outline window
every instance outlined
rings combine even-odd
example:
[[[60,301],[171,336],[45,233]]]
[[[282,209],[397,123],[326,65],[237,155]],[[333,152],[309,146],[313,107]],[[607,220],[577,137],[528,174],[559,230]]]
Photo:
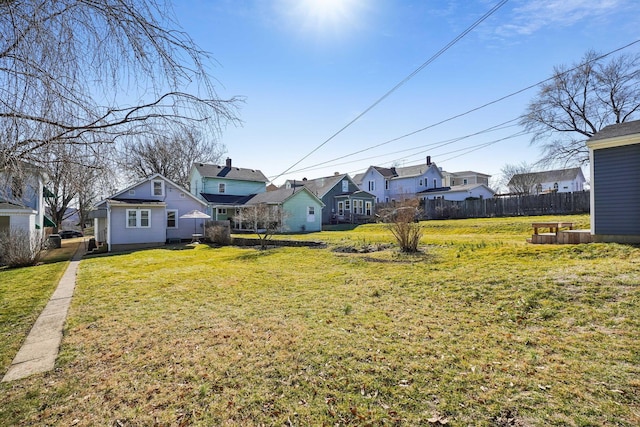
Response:
[[[127,228],[132,228],[137,226],[137,211],[135,210],[127,210]]]
[[[559,187],[558,183],[556,182],[553,187],[555,191],[558,191]]]
[[[389,180],[385,180],[385,190],[389,190]]]
[[[468,184],[468,180],[467,179],[463,179],[463,185],[467,185]]]
[[[437,188],[437,179],[434,178],[433,181],[433,188]]]
[[[225,208],[217,208],[217,211],[218,215],[226,215],[227,213],[227,209]]]
[[[364,204],[363,200],[356,200],[354,203],[357,208],[357,213],[359,214],[363,214],[364,210],[363,209]]]
[[[345,211],[348,212],[349,212],[351,208],[350,205],[350,200],[346,199],[348,200],[345,200]]]
[[[126,228],[150,228],[150,217],[151,217],[149,209],[127,209],[126,212],[127,223]]]
[[[375,181],[371,180],[369,181],[368,182],[368,191],[375,191]]]
[[[140,227],[145,228],[151,227],[150,226],[150,210],[140,210]]]
[[[178,210],[177,210],[171,209],[173,210],[167,210],[167,228],[178,228]]]
[[[365,214],[368,216],[370,216],[372,212],[372,203],[369,201],[368,200],[365,204]]]
[[[153,182],[152,180],[153,191],[153,195],[156,196],[164,196],[164,181],[160,180],[154,180]]]
[[[344,216],[344,204],[341,200],[339,203],[338,201],[338,215],[342,216],[343,214]]]
[[[423,180],[422,177],[419,181],[419,186],[423,186]]]
[[[219,183],[218,186],[218,192],[221,193],[225,193],[226,188],[226,184],[224,183]]]
[[[349,183],[346,179],[342,181],[342,192],[348,192],[349,188]]]
[[[136,190],[132,189],[130,190],[129,190],[128,194],[132,196],[135,195],[135,191]]]
[[[181,198],[185,198],[186,196],[187,195],[183,192],[181,192],[179,196]]]

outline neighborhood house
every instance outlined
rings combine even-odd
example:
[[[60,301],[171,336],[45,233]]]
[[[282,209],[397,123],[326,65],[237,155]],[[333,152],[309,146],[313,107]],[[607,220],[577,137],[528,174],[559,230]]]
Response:
[[[189,191],[159,174],[155,174],[99,202],[92,213],[94,220],[95,239],[98,245],[106,244],[109,251],[118,251],[163,245],[166,241],[192,239],[194,235],[203,234],[204,219],[180,217],[195,210],[205,211],[206,203],[193,196]]]
[[[322,223],[326,224],[342,222],[354,223],[370,221],[373,218],[375,206],[375,196],[365,191],[361,190],[348,174],[336,174],[332,176],[308,180],[305,177],[302,181],[289,180],[282,186],[285,188],[293,188],[304,187],[314,194],[322,201],[324,208],[322,211]]]
[[[365,173],[356,175],[353,180],[364,190],[375,196],[377,203],[386,203],[403,200],[416,197],[419,193],[429,189],[441,189],[443,186],[443,176],[436,164],[431,162],[431,156],[426,156],[426,163],[412,166],[384,168],[376,166],[370,166]]]
[[[30,164],[22,163],[19,171],[11,172],[7,170],[0,172],[0,232],[7,232],[11,230],[23,230],[33,237],[38,231],[53,225],[45,216],[44,189],[44,183],[45,177],[43,171],[39,168]]]

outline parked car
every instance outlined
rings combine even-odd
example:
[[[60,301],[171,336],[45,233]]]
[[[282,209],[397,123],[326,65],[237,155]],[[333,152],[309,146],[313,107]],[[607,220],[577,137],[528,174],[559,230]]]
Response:
[[[72,230],[63,230],[58,233],[62,239],[72,238],[77,237],[83,237],[83,233],[78,231]]]

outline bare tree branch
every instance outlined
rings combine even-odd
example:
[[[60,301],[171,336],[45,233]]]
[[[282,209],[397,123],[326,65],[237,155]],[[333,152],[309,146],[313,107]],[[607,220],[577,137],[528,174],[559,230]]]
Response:
[[[588,162],[588,151],[584,141],[592,136],[606,125],[623,122],[635,118],[640,108],[640,92],[638,88],[640,81],[640,55],[621,55],[604,62],[604,58],[593,51],[588,51],[580,63],[569,68],[560,66],[554,68],[554,78],[542,84],[536,97],[530,102],[520,123],[526,131],[533,133],[532,143],[541,143],[543,148],[543,157],[541,161],[546,164],[583,164]]]
[[[0,166],[19,159],[38,162],[44,149],[50,145],[78,144],[83,145],[111,143],[120,138],[149,133],[150,129],[199,123],[214,140],[228,123],[238,123],[237,108],[241,98],[221,99],[216,92],[209,68],[214,62],[208,53],[201,50],[185,32],[179,29],[168,4],[161,0],[6,0],[0,2],[0,92]]]

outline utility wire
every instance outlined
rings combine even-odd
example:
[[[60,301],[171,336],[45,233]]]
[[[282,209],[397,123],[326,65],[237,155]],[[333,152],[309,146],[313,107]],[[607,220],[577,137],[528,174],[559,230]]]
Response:
[[[467,115],[512,97],[550,81],[556,78],[556,74],[550,77],[511,93],[461,113],[405,134],[372,146],[330,160],[293,171],[291,172],[301,172],[315,169],[319,166],[324,165],[374,149],[397,141],[419,133],[456,119]],[[598,61],[604,58],[634,45],[640,42],[640,38],[623,46],[608,52],[589,61],[580,64],[558,75],[567,74],[587,64]],[[273,181],[297,165],[309,155],[308,155],[279,175],[274,176]],[[523,116],[518,117],[503,124],[518,120]],[[359,159],[358,161],[367,159]]]
[[[480,24],[504,5],[509,0],[502,0],[465,30],[441,49],[415,70],[377,100],[340,129],[291,166],[272,179],[272,181],[278,178],[288,172],[321,148],[349,127],[374,108],[411,79],[434,61]]]
[[[295,173],[314,170],[321,169],[323,165],[330,163],[334,166],[340,166],[358,161],[374,159],[375,158],[384,157],[418,149],[436,149],[466,139],[486,133],[502,130],[511,127],[515,126],[515,124],[508,124],[519,120],[520,116],[516,118],[470,134],[450,139],[435,142],[419,146],[396,151],[389,153],[385,153],[378,155],[340,163],[332,163],[336,161],[344,159],[363,152],[367,151],[372,148],[367,148],[354,153],[349,154],[308,167],[292,171],[290,173]]]

